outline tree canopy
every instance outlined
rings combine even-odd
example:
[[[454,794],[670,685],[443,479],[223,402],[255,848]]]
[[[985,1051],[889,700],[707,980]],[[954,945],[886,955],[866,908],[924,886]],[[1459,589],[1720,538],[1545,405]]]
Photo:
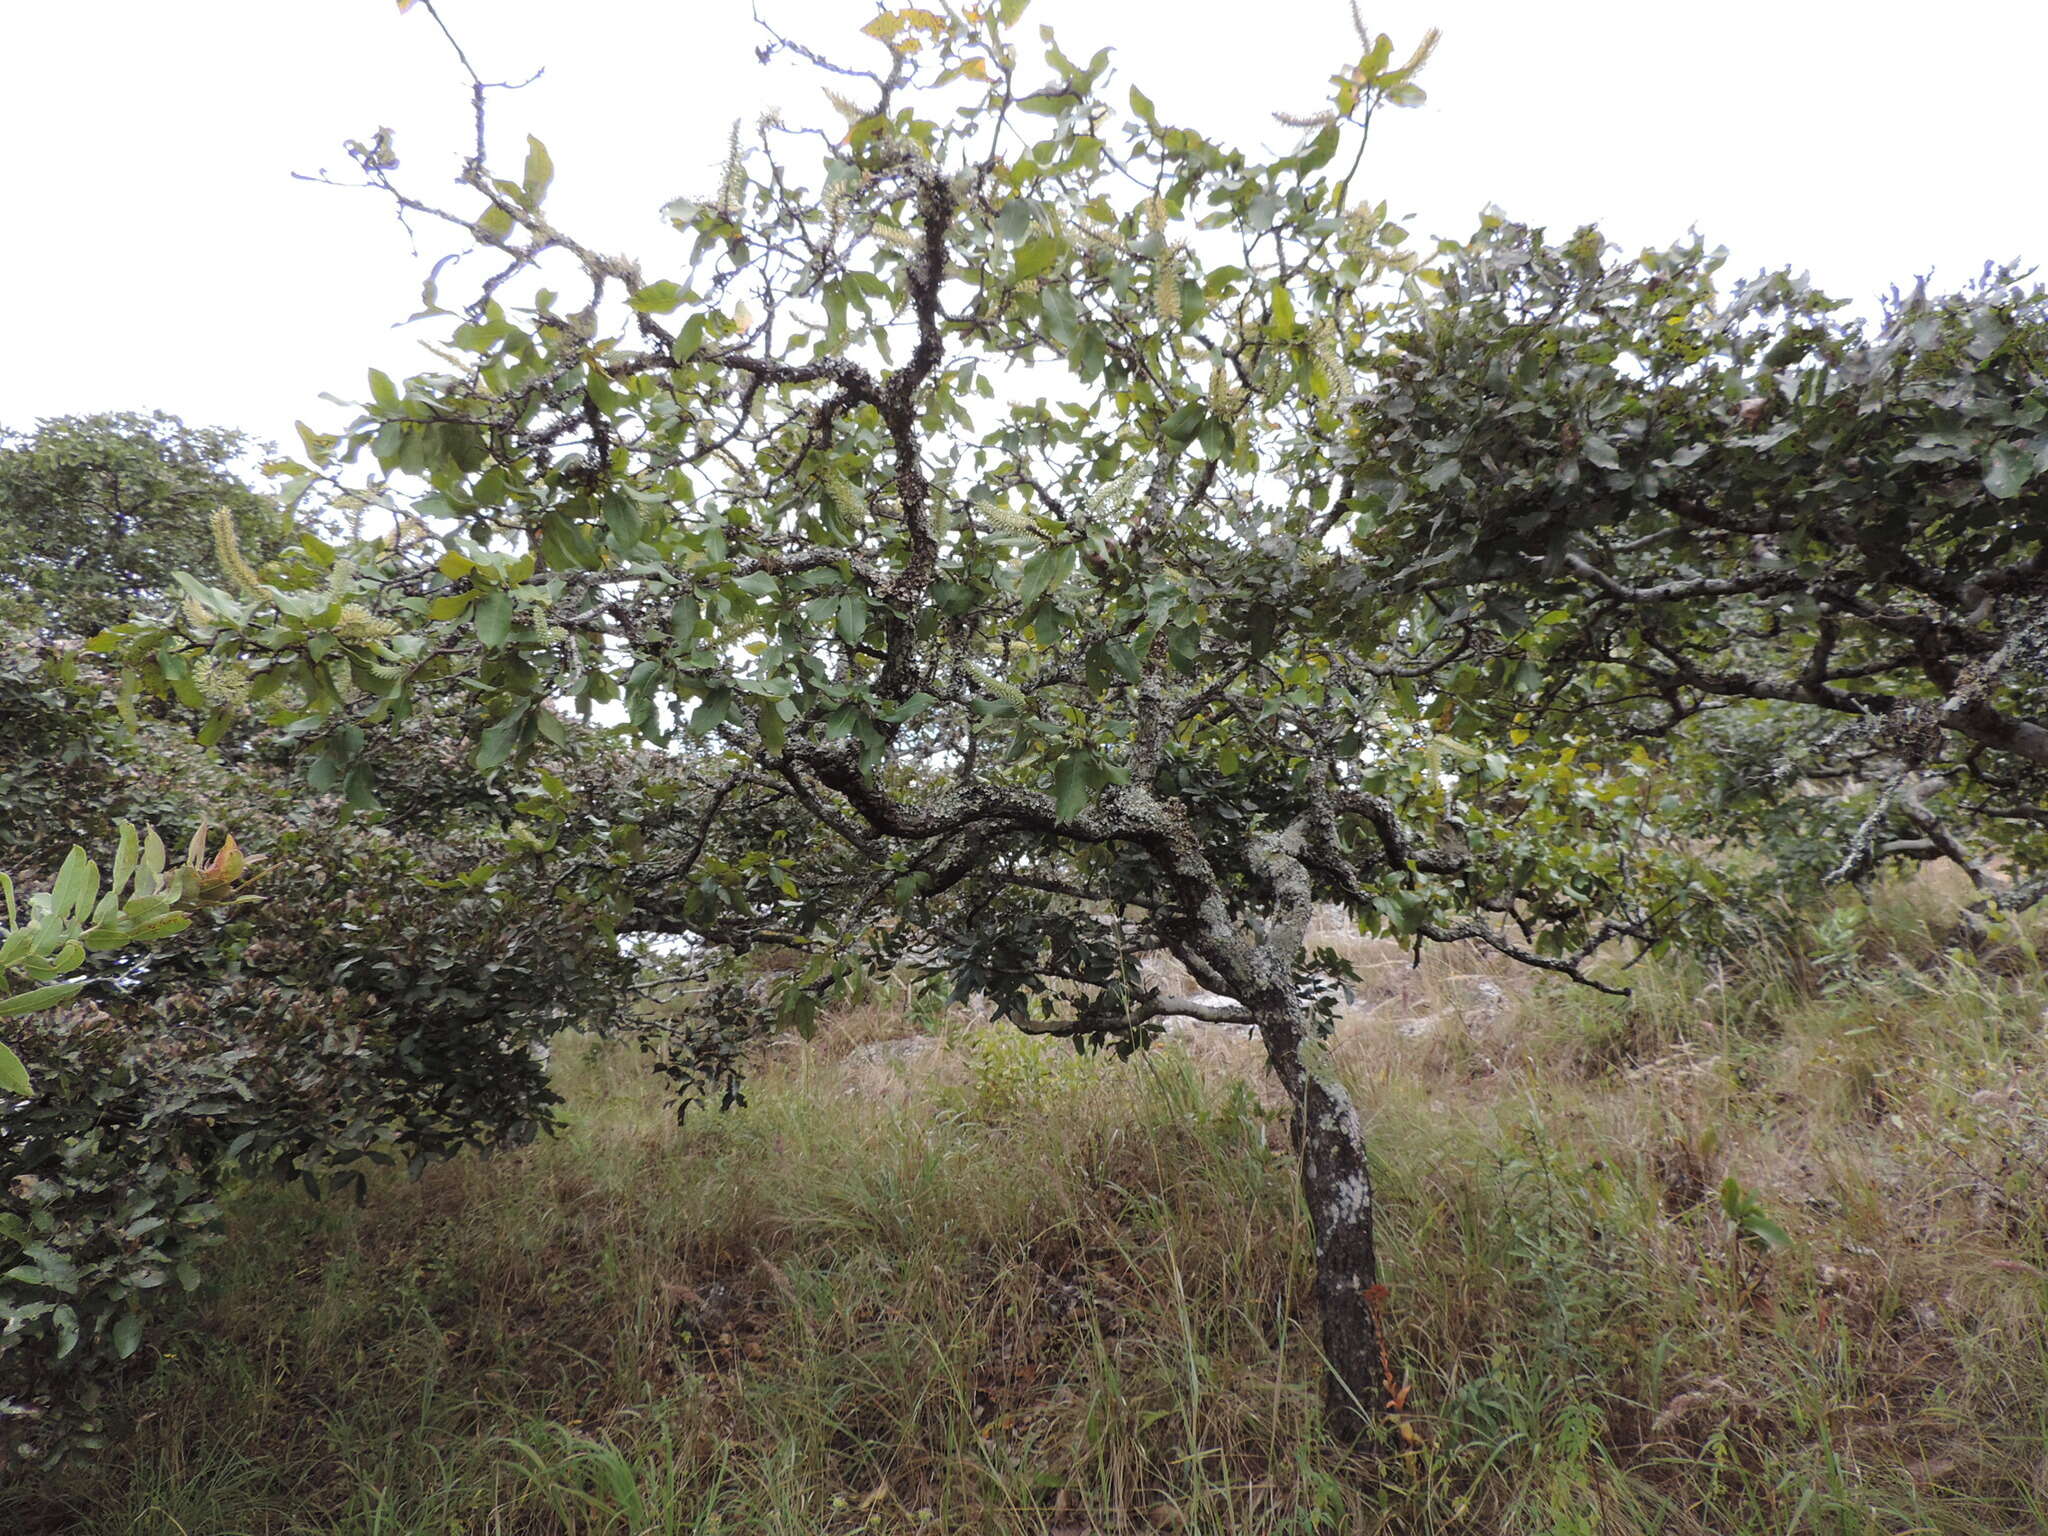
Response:
[[[173,572],[211,568],[215,517],[225,515],[246,538],[272,540],[283,527],[276,503],[254,491],[234,471],[234,461],[253,447],[244,433],[189,425],[163,413],[110,412],[46,419],[30,431],[0,431],[0,605],[29,626],[82,638],[141,612],[159,611],[173,587]]]
[[[493,267],[448,325],[443,371],[372,383],[365,417],[297,468],[390,513],[387,537],[343,546],[308,533],[262,565],[228,551],[224,586],[185,578],[190,603],[167,623],[129,625],[94,642],[226,728],[248,711],[303,745],[314,785],[375,806],[374,741],[428,708],[466,719],[487,775],[568,740],[577,711],[694,764],[706,829],[751,851],[677,861],[667,922],[708,946],[789,945],[810,956],[772,1005],[797,1025],[868,963],[907,963],[1028,1029],[1132,1050],[1172,1011],[1255,1025],[1291,1100],[1318,1252],[1332,1415],[1361,1430],[1393,1391],[1379,1347],[1371,1194],[1357,1113],[1321,1054],[1346,972],[1306,937],[1318,901],[1408,942],[1471,940],[1575,978],[1610,939],[1647,938],[1703,877],[1644,830],[1668,788],[1646,753],[1595,754],[1565,734],[1474,739],[1446,700],[1494,650],[1481,628],[1396,593],[1357,554],[1374,496],[1347,427],[1408,236],[1354,181],[1373,113],[1415,101],[1432,38],[1406,56],[1368,32],[1290,152],[1260,160],[1162,118],[1139,88],[1110,94],[1108,53],[1070,60],[1047,31],[1027,63],[1011,3],[968,18],[888,11],[864,29],[884,62],[863,70],[775,40],[818,64],[840,122],[829,132],[768,117],[733,137],[720,186],[663,210],[677,238],[659,260],[598,254],[550,219],[550,154],[529,139],[517,176],[500,173],[481,134],[460,175],[467,202],[442,209],[399,183],[388,141],[353,148],[364,177],[414,219],[441,219]],[[1163,950],[1224,1001],[1166,1000],[1139,962]]]
[[[1815,874],[1860,878],[1890,860],[1949,859],[1969,873],[1988,907],[2024,908],[2048,890],[2048,358],[2048,293],[1998,268],[1958,293],[1902,292],[1868,321],[1788,273],[1721,286],[1722,257],[1699,242],[1626,256],[1588,228],[1563,241],[1496,219],[1472,241],[1444,252],[1428,291],[1390,328],[1351,431],[1380,503],[1376,553],[1410,591],[1436,593],[1525,631],[1524,658],[1542,685],[1512,707],[1529,717],[1595,721],[1605,736],[1683,734],[1709,751],[1699,764],[1743,835],[1762,833]],[[1513,696],[1511,675],[1496,665],[1461,708]]]

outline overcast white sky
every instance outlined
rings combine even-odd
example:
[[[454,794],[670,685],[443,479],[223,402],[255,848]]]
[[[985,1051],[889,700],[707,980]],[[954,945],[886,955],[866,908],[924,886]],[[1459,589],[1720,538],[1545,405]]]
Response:
[[[331,425],[343,416],[319,394],[360,395],[366,367],[416,371],[416,340],[391,325],[415,309],[424,265],[374,197],[293,181],[292,171],[351,170],[340,141],[392,125],[408,172],[455,170],[465,138],[463,79],[428,15],[381,0],[8,0],[0,50],[0,140],[9,146],[0,278],[11,307],[0,389],[0,425],[86,410],[158,408],[290,443],[295,419]],[[1366,0],[1366,20],[1404,48],[1432,24],[1443,30],[1424,108],[1383,119],[1364,181],[1423,233],[1465,233],[1486,203],[1554,228],[1595,220],[1627,245],[1670,241],[1696,225],[1744,270],[1790,263],[1859,301],[1925,270],[1957,283],[1991,258],[2048,261],[2048,205],[2038,179],[2048,7],[2042,0],[1785,0],[1744,4],[1635,0]],[[651,278],[663,265],[662,201],[710,187],[732,117],[817,101],[816,79],[788,65],[758,66],[750,0],[441,0],[443,13],[487,77],[546,76],[495,107],[499,143],[537,132],[558,164],[551,212],[593,245],[637,253]],[[1141,84],[1164,114],[1245,142],[1291,142],[1269,111],[1314,109],[1330,70],[1358,53],[1343,0],[1263,0],[1214,6],[1166,0],[1038,0],[1026,21],[1053,23],[1070,55],[1113,46],[1122,80]],[[832,50],[872,48],[852,33],[874,8],[864,0],[758,0],[782,29]]]

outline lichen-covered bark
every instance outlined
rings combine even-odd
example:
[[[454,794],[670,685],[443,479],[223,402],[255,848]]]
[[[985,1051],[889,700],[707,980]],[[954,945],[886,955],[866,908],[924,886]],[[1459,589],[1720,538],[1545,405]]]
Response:
[[[1348,1093],[1326,1061],[1320,1040],[1304,1028],[1311,1022],[1291,997],[1257,1013],[1269,1061],[1292,1102],[1292,1126],[1302,1190],[1314,1233],[1317,1290],[1325,1365],[1326,1428],[1341,1438],[1360,1440],[1380,1422],[1385,1395],[1385,1373],[1377,1322],[1370,1294],[1377,1282],[1373,1193],[1361,1123]]]

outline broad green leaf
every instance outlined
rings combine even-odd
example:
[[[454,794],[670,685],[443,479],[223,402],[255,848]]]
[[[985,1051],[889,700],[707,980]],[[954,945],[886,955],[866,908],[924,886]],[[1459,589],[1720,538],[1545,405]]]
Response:
[[[524,190],[531,204],[538,206],[544,199],[554,174],[554,165],[548,152],[541,140],[529,135],[527,140],[528,150],[523,173]]]
[[[17,1098],[25,1098],[31,1096],[32,1088],[29,1076],[21,1060],[4,1042],[0,1042],[0,1091]]]
[[[2035,473],[2034,457],[2018,444],[2002,442],[1994,446],[1988,455],[1983,477],[1984,486],[1991,495],[2002,500],[2018,496],[2025,488]]]
[[[481,732],[475,764],[480,771],[489,772],[503,765],[517,750],[529,706],[523,705]]]
[[[475,621],[478,638],[487,648],[495,650],[503,647],[509,638],[512,621],[512,605],[509,595],[502,590],[493,589],[482,592],[475,604]]]
[[[0,999],[0,1017],[19,1016],[60,1005],[76,996],[87,983],[83,980],[44,985]],[[20,1065],[16,1058],[15,1063],[17,1070]]]
[[[1075,751],[1061,759],[1054,772],[1056,819],[1063,824],[1073,821],[1085,810],[1089,797],[1094,764],[1088,753]]]
[[[686,292],[679,284],[664,278],[637,291],[629,299],[630,306],[639,313],[658,314],[672,312],[684,302]],[[703,332],[700,324],[698,334]]]

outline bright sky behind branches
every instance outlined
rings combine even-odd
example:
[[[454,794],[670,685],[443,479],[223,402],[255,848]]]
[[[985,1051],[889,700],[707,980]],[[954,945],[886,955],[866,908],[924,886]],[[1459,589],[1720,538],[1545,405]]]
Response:
[[[348,416],[319,394],[362,395],[366,367],[418,372],[435,327],[391,328],[416,308],[424,267],[381,197],[293,181],[292,171],[354,173],[340,143],[390,125],[407,175],[429,190],[453,177],[468,137],[465,80],[429,15],[382,0],[99,0],[9,8],[0,63],[0,125],[12,150],[0,277],[12,302],[0,424],[24,428],[39,416],[107,409],[168,409],[194,423],[241,427],[295,449],[294,420],[332,427]],[[1765,5],[1646,3],[1642,0],[1371,0],[1365,19],[1404,52],[1433,24],[1445,37],[1424,78],[1429,105],[1381,117],[1360,186],[1421,234],[1465,234],[1485,204],[1558,230],[1593,220],[1624,245],[1667,244],[1693,227],[1731,249],[1737,273],[1789,263],[1861,305],[1923,271],[1956,285],[1991,259],[2048,261],[2048,207],[2027,167],[2037,142],[2048,19],[2043,0],[1781,0]],[[516,172],[524,132],[544,138],[558,167],[550,214],[590,245],[637,255],[652,279],[679,242],[656,216],[663,201],[712,187],[730,121],[778,105],[810,119],[820,98],[817,76],[782,59],[763,69],[749,0],[441,0],[441,11],[486,78],[544,77],[492,107],[498,162]],[[1233,6],[1151,0],[1037,0],[1025,22],[1053,24],[1070,57],[1114,48],[1113,102],[1135,81],[1174,119],[1240,143],[1292,144],[1271,110],[1315,111],[1330,71],[1359,53],[1343,0],[1265,0]],[[758,0],[780,30],[854,63],[882,57],[855,29],[872,11],[862,0]]]

